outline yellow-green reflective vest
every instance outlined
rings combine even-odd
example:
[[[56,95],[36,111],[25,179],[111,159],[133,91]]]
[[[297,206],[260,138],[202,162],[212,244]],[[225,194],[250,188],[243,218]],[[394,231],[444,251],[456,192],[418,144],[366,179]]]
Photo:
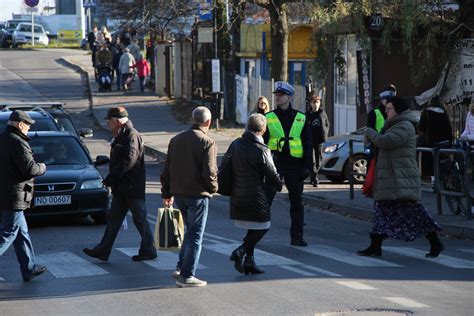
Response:
[[[375,115],[376,115],[375,129],[378,133],[381,130],[384,124],[385,119],[380,109],[378,109],[378,108],[374,110]]]
[[[277,116],[274,112],[270,112],[266,114],[268,131],[269,131],[269,138],[268,145],[269,149],[273,151],[277,151],[281,152],[286,140],[290,141],[289,142],[290,155],[297,158],[303,158],[303,148],[302,144],[301,135],[304,125],[306,117],[303,113],[298,112],[295,118],[289,133],[288,137],[286,137],[282,126]]]

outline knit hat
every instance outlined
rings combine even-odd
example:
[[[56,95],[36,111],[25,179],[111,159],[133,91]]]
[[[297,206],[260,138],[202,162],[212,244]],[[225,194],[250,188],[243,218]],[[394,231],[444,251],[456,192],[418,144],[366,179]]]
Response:
[[[395,96],[391,98],[390,97],[387,101],[387,105],[388,103],[392,103],[394,107],[395,112],[398,114],[399,114],[411,108],[409,106],[405,100],[399,97]]]

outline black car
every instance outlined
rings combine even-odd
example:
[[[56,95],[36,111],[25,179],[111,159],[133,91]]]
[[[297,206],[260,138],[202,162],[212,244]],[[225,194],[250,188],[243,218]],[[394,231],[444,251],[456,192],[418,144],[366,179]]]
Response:
[[[108,163],[110,159],[106,156],[98,156],[94,162],[85,147],[76,136],[68,132],[41,131],[43,132],[31,132],[27,134],[31,139],[30,144],[36,161],[45,163],[47,167],[46,174],[35,178],[34,193],[32,204],[32,208],[25,212],[26,217],[52,215],[91,215],[96,224],[105,224],[109,202],[109,191],[102,183],[103,179],[96,166]]]
[[[30,111],[27,113],[31,114],[31,112],[38,112],[43,113],[44,116],[51,116],[59,127],[59,129],[40,129],[37,127],[33,127],[37,130],[59,130],[68,131],[72,133],[78,137],[85,137],[85,138],[93,136],[93,130],[89,128],[84,128],[78,129],[74,123],[70,116],[64,109],[64,103],[56,102],[11,102],[7,103],[0,103],[0,109],[3,111],[12,111],[17,110]]]

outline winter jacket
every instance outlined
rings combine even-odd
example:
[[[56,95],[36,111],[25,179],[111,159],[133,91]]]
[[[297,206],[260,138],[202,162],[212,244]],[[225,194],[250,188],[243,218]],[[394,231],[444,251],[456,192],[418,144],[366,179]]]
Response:
[[[28,143],[30,139],[15,127],[9,125],[6,130],[0,137],[0,166],[0,210],[25,210],[30,207],[33,196],[34,182],[33,177],[43,175],[46,170],[45,164],[40,164],[35,162],[32,151]]]
[[[146,174],[144,156],[144,148],[142,139],[137,130],[133,128],[132,122],[128,121],[119,132],[119,136],[115,137],[111,145],[109,169],[109,173],[104,181],[105,185],[111,187],[113,194],[135,198],[145,198],[145,190]]]
[[[365,135],[379,150],[376,164],[375,177],[374,200],[410,200],[419,201],[421,198],[421,186],[418,166],[416,156],[416,139],[415,124],[418,122],[416,116],[408,109],[390,120],[386,120],[381,133],[377,133],[373,128],[367,128]]]
[[[308,123],[310,127],[312,138],[313,147],[316,147],[326,141],[329,131],[330,124],[327,115],[325,111],[320,108],[316,113],[311,111],[306,113]]]
[[[312,154],[313,156],[313,151],[311,133],[307,120],[301,133],[301,137],[303,148],[303,158],[291,157],[288,142],[287,140],[282,148],[282,152],[273,151],[274,157],[274,161],[276,165],[288,165],[295,166],[309,170],[312,169],[313,163]],[[290,106],[288,109],[284,110],[277,108],[273,111],[277,116],[287,137],[288,137],[292,126],[298,112]],[[266,144],[267,144],[270,137],[268,129],[263,136]]]
[[[272,158],[269,148],[265,145],[252,133],[247,131],[243,134],[242,138],[237,139],[230,148],[232,148],[231,158],[232,168],[232,192],[230,198],[230,219],[249,221],[264,222],[270,220],[270,205],[271,199],[266,195],[273,190],[281,191],[282,185]]]
[[[194,124],[190,129],[179,134],[172,138],[169,144],[164,170],[162,172],[160,178],[162,186],[162,198],[171,198],[172,196],[195,197],[212,197],[212,194],[216,193],[218,188],[217,177],[217,164],[216,160],[217,152],[217,147],[214,140],[208,136],[206,132],[199,126]]]
[[[133,73],[133,65],[135,64],[135,60],[133,56],[128,52],[124,52],[120,58],[119,65],[119,70],[122,75],[124,74],[128,74]]]
[[[96,65],[112,65],[113,57],[111,51],[108,49],[102,49],[98,51],[96,55]]]
[[[142,78],[147,77],[150,73],[150,66],[149,62],[145,59],[138,60],[135,65],[133,66],[137,68],[138,76],[138,77]]]

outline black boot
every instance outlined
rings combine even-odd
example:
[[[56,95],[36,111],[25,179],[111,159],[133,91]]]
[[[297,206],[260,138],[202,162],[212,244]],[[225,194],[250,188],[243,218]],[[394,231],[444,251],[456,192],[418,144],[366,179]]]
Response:
[[[382,247],[381,249],[383,239],[384,239],[382,235],[376,234],[371,234],[370,233],[371,243],[367,249],[359,251],[357,251],[357,254],[361,256],[369,256],[380,257],[382,254]]]
[[[260,269],[255,263],[254,258],[254,256],[248,255],[246,255],[245,258],[244,263],[244,267],[243,265],[245,275],[250,274],[261,274],[265,272],[265,271]]]
[[[237,271],[241,273],[244,273],[243,261],[244,259],[245,249],[243,245],[241,245],[233,251],[229,259],[232,261],[234,261],[234,266]]]
[[[434,258],[438,257],[440,253],[444,250],[444,246],[439,239],[437,233],[433,232],[426,235],[425,236],[428,240],[430,243],[430,249],[429,253],[425,254],[426,259],[427,258]]]

